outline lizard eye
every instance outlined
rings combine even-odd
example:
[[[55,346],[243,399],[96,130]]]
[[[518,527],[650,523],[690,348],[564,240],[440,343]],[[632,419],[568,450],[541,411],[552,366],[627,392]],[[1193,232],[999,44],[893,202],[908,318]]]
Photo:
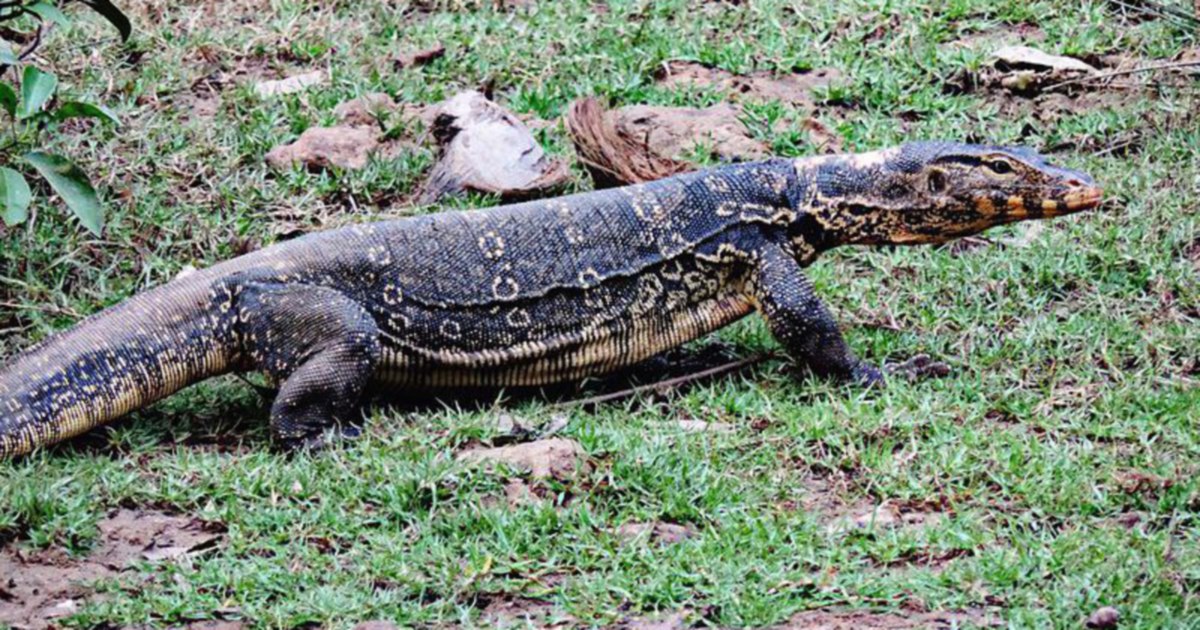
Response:
[[[1004,175],[1012,173],[1014,169],[1010,163],[1004,160],[993,160],[987,164],[988,168],[997,174]]]
[[[929,173],[927,180],[927,184],[929,192],[935,194],[939,194],[945,191],[947,187],[946,175],[940,170],[934,170]]]

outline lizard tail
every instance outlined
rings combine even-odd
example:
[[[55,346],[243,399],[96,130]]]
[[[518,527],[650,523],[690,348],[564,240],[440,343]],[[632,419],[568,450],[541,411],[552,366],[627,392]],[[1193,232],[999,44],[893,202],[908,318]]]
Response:
[[[0,366],[0,459],[25,454],[36,448],[75,436],[143,407],[197,381],[229,370],[236,359],[232,309],[222,309],[214,283],[201,278],[185,278],[172,282],[89,317],[71,329],[58,333]]]

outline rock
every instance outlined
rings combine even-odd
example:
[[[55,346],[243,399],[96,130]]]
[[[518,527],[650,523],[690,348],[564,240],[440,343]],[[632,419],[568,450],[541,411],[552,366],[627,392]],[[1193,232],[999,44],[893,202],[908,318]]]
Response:
[[[547,156],[526,125],[515,116],[476,91],[467,91],[455,96],[438,106],[432,132],[440,147],[440,157],[424,187],[421,197],[426,204],[467,191],[501,195],[507,198],[524,198],[536,196],[563,186],[569,180],[569,169],[565,163]]]
[[[267,80],[256,83],[254,87],[255,91],[260,97],[265,98],[299,92],[312,86],[321,84],[327,81],[326,73],[322,70],[317,70],[277,80]]]
[[[572,440],[560,438],[552,438],[526,443],[493,448],[481,448],[464,451],[457,456],[459,462],[487,465],[503,464],[528,474],[534,478],[554,478],[560,480],[567,480],[582,468],[580,463],[586,456],[581,446]]]
[[[337,126],[335,127],[315,127],[307,129],[295,142],[272,149],[266,156],[266,161],[276,168],[285,169],[298,162],[311,169],[324,169],[333,166],[350,169],[360,169],[366,166],[370,156],[379,146],[378,134],[375,130],[364,127]]]
[[[1095,630],[1104,630],[1118,628],[1120,617],[1120,611],[1114,607],[1106,606],[1098,609],[1091,614],[1086,621],[1086,627]]]

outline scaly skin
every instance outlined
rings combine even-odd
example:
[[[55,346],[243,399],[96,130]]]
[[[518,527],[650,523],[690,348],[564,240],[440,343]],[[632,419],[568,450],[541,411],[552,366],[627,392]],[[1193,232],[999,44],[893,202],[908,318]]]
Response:
[[[880,371],[854,356],[801,270],[830,247],[851,244],[909,244],[939,242],[1008,222],[1066,214],[1099,204],[1100,192],[1086,175],[1051,166],[1027,150],[934,143],[918,143],[866,154],[732,165],[640,185],[477,211],[445,213],[334,230],[279,244],[167,283],[51,337],[0,368],[0,456],[13,456],[76,435],[154,402],[194,382],[230,371],[259,371],[281,386],[270,414],[274,436],[285,446],[315,442],[325,429],[353,422],[364,390],[371,385],[399,390],[546,384],[611,372],[701,336],[758,310],[795,362],[822,376],[868,384],[882,382]]]

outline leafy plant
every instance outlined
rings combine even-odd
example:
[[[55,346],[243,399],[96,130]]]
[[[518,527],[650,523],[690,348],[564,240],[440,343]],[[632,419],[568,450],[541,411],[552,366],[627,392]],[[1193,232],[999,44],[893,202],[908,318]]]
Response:
[[[12,51],[7,42],[0,41],[0,107],[9,119],[6,141],[0,151],[0,219],[10,226],[26,221],[33,194],[26,176],[37,174],[56,192],[85,227],[98,236],[103,231],[104,219],[100,199],[85,172],[65,157],[41,149],[44,134],[56,131],[60,123],[71,118],[92,118],[119,125],[116,115],[101,105],[79,101],[52,102],[59,83],[57,76],[25,62],[42,42],[51,25],[66,25],[70,21],[59,5],[46,0],[0,0],[0,23],[24,18],[37,28],[30,36],[31,43],[21,52]],[[131,24],[125,15],[108,0],[73,0],[99,13],[118,30],[123,41],[131,35]],[[21,67],[19,91],[7,79],[9,69]]]

